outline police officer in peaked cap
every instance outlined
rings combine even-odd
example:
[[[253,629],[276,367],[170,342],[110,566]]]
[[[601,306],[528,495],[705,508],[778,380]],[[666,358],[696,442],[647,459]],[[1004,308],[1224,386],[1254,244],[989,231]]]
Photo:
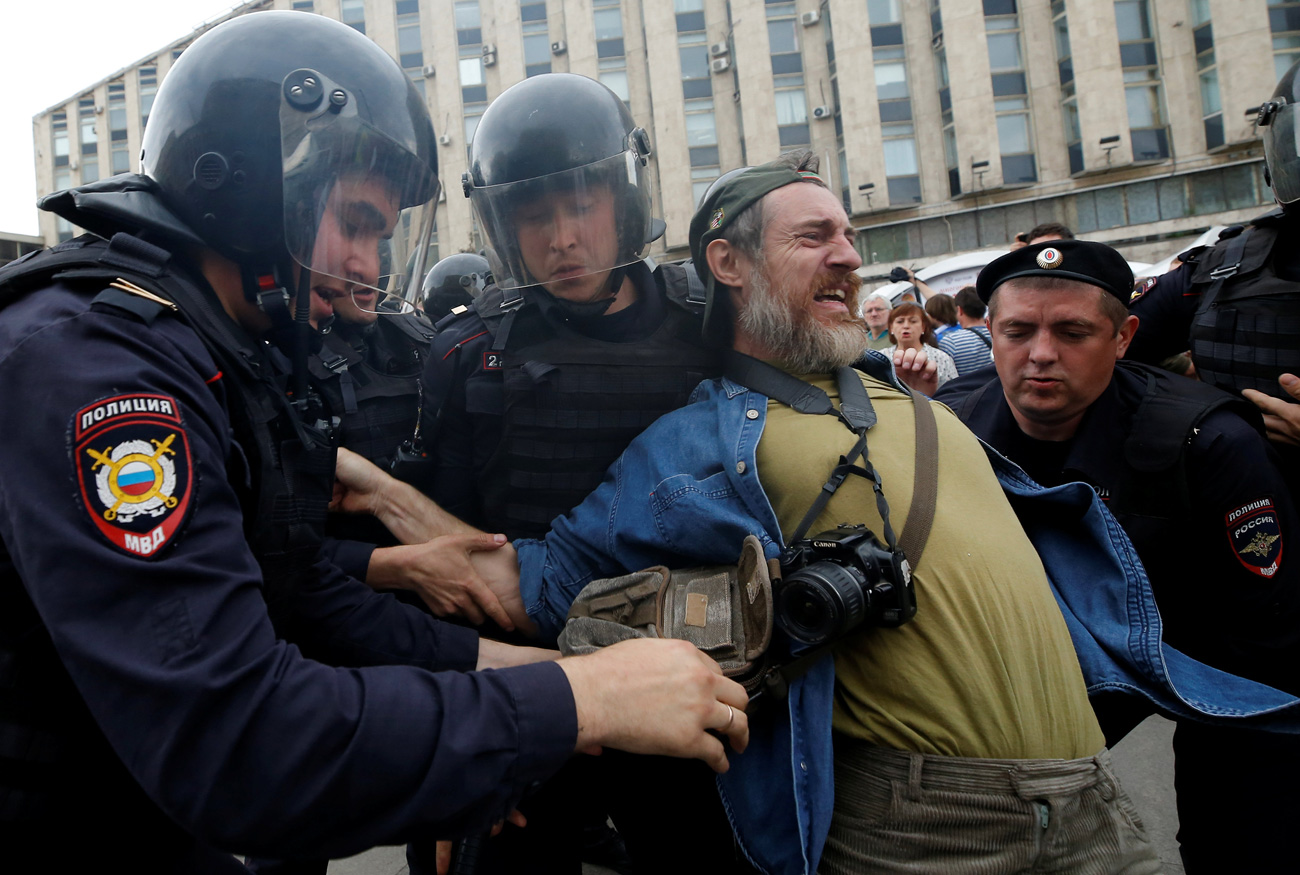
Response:
[[[1120,253],[1102,243],[1057,239],[1016,250],[986,265],[977,281],[978,296],[987,303],[995,365],[950,381],[936,395],[976,434],[1046,487],[1083,480],[1097,491],[1133,543],[1151,582],[1167,643],[1208,666],[1300,694],[1300,571],[1287,545],[1300,539],[1300,521],[1256,409],[1235,394],[1149,366],[1121,359],[1140,323],[1124,307],[1132,288],[1132,274]],[[1297,857],[1292,824],[1300,810],[1293,788],[1300,773],[1300,737],[1179,720],[1174,736],[1180,850],[1187,873],[1286,871]],[[1093,706],[1112,746],[1150,710],[1127,696],[1094,692]]]
[[[391,57],[351,28],[311,13],[263,12],[232,18],[198,39],[175,64],[159,90],[144,142],[143,170],[53,195],[41,204],[90,233],[0,270],[0,401],[8,431],[0,463],[0,837],[6,861],[25,869],[38,853],[58,870],[88,871],[116,858],[147,872],[239,872],[233,851],[277,857],[342,856],[430,829],[451,837],[506,818],[529,784],[548,777],[576,751],[603,745],[697,757],[726,769],[724,744],[704,731],[724,729],[738,747],[745,741],[744,692],[685,642],[634,642],[595,656],[555,662],[546,652],[495,644],[375,593],[316,555],[333,465],[329,410],[313,399],[307,373],[309,295],[326,307],[345,298],[383,310],[403,309],[417,290],[437,186],[432,130],[423,101]]]

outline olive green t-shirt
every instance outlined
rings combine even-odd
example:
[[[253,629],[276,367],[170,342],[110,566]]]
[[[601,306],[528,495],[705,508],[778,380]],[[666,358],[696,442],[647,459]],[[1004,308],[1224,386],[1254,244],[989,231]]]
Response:
[[[948,409],[933,403],[939,434],[938,493],[930,537],[913,571],[918,609],[914,620],[898,628],[854,629],[835,650],[836,689],[833,725],[837,731],[888,748],[937,755],[1005,759],[1077,758],[1095,755],[1104,745],[1067,629],[1037,553],[1020,526],[978,441]],[[786,538],[795,530],[841,455],[849,452],[857,438],[834,416],[800,414],[782,403],[770,400],[766,425],[757,450],[758,475]],[[868,433],[868,456],[881,478],[895,534],[904,531],[913,490],[915,434],[911,399],[890,386],[863,376],[879,422]],[[849,476],[833,497],[807,536],[847,523],[863,523],[885,542],[872,485],[863,477]],[[838,390],[831,375],[807,378],[838,403]]]

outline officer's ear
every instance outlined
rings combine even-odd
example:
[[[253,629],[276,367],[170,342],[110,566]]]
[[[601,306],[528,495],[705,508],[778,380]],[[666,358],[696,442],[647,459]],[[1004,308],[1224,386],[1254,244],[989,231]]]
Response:
[[[1117,339],[1117,359],[1123,358],[1136,332],[1139,322],[1139,318],[1135,315],[1129,315],[1120,326]]]
[[[710,242],[705,250],[706,260],[710,271],[718,283],[734,288],[739,288],[743,285],[744,265],[748,264],[748,259],[727,240],[719,238]]]

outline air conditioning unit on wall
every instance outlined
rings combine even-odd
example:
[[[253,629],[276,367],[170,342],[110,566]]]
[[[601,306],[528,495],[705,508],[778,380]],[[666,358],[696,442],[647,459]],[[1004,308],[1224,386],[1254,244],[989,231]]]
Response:
[[[709,45],[709,52],[711,57],[719,57],[729,54],[729,44],[725,41],[723,41]]]
[[[828,119],[833,115],[830,107],[825,105],[813,107],[812,113],[813,119]]]
[[[820,15],[819,11],[814,10],[812,11],[804,12],[800,17],[801,24],[806,27],[817,24],[820,20]]]
[[[710,68],[712,73],[721,73],[727,71],[731,65],[730,59],[726,57],[714,58],[710,63]]]

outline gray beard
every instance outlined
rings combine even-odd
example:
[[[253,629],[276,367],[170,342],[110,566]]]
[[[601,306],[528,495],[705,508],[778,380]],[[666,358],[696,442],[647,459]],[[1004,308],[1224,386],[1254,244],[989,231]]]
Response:
[[[865,327],[856,320],[833,326],[822,325],[808,312],[794,308],[784,289],[774,292],[767,275],[766,265],[760,261],[751,273],[748,302],[739,315],[738,327],[757,346],[771,354],[793,373],[827,373],[854,363],[863,355],[867,339]]]

